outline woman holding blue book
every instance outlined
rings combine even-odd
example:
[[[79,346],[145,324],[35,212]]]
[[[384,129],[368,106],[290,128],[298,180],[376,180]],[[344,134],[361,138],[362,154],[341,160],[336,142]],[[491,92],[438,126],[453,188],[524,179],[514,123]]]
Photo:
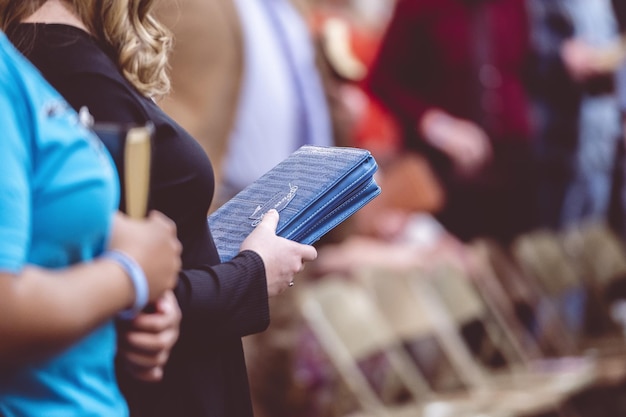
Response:
[[[8,0],[0,11],[4,28],[11,39],[75,108],[88,107],[96,122],[109,122],[142,124],[150,120],[156,129],[150,208],[161,210],[176,223],[179,238],[183,246],[182,267],[175,292],[182,314],[180,337],[165,368],[162,381],[150,383],[138,381],[122,369],[119,374],[122,388],[129,402],[132,416],[197,416],[248,417],[252,415],[241,337],[264,330],[269,324],[268,296],[275,295],[287,288],[304,263],[316,257],[316,249],[275,236],[278,213],[270,212],[243,243],[237,256],[229,262],[221,263],[206,218],[214,190],[214,178],[210,162],[199,144],[186,132],[159,109],[155,101],[168,92],[169,84],[165,70],[171,40],[168,33],[151,15],[153,0],[114,0],[106,2],[91,0]]]

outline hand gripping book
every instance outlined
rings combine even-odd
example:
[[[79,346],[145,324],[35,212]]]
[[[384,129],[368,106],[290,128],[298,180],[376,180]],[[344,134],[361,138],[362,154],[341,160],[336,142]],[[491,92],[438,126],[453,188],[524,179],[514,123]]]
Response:
[[[241,243],[261,220],[264,214],[272,208],[276,209],[280,215],[277,231],[277,235],[300,243],[311,244],[315,242],[382,192],[373,177],[378,165],[369,151],[363,149],[340,147],[320,147],[306,144],[227,202],[208,217],[208,222],[222,262],[232,259],[239,251]]]

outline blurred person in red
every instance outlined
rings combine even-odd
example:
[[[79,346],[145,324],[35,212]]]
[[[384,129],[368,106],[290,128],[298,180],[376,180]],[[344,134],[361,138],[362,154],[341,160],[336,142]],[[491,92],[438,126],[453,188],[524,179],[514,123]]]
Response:
[[[343,234],[350,239],[356,234],[384,240],[378,244],[382,245],[401,238],[413,213],[434,212],[441,207],[443,198],[440,186],[434,177],[427,161],[415,153],[403,152],[399,127],[389,110],[376,101],[363,85],[363,81],[375,57],[388,21],[387,17],[393,9],[393,3],[386,2],[385,11],[375,18],[351,2],[338,2],[326,0],[315,6],[312,19],[314,33],[334,81],[334,94],[345,110],[347,145],[369,149],[379,164],[377,180],[385,192],[357,213],[351,220],[348,233]],[[378,11],[383,5],[370,6]]]
[[[505,243],[534,225],[535,200],[530,133],[529,109],[522,77],[528,54],[528,36],[527,17],[524,0],[398,0],[396,7],[366,82],[367,87],[396,117],[401,127],[404,148],[418,151],[428,157],[445,189],[446,203],[437,215],[442,224],[452,233],[464,241],[479,236],[491,236]]]

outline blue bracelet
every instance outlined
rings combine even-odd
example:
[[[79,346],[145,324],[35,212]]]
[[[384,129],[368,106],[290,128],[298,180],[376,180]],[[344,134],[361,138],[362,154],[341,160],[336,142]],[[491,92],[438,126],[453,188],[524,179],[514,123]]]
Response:
[[[119,313],[118,316],[121,319],[128,320],[132,319],[145,308],[149,300],[149,291],[147,279],[140,265],[132,258],[123,252],[116,250],[111,250],[104,253],[102,257],[113,261],[120,265],[127,274],[131,280],[135,291],[135,300],[132,307]]]

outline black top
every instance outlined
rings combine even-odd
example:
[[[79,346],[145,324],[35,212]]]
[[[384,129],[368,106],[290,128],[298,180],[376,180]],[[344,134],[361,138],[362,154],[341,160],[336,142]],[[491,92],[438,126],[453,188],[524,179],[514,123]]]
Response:
[[[180,338],[173,351],[162,382],[158,384],[144,384],[130,381],[120,373],[120,383],[130,403],[132,416],[158,417],[167,416],[247,417],[252,415],[241,337],[264,330],[269,325],[269,308],[264,266],[258,254],[247,250],[231,261],[221,264],[205,218],[215,189],[213,173],[209,160],[199,144],[152,101],[141,94],[124,78],[105,47],[87,33],[75,27],[57,24],[21,24],[9,36],[50,82],[76,109],[86,105],[96,122],[137,123],[153,122],[157,132],[153,157],[153,176],[150,194],[150,205],[175,221],[183,248],[181,273],[175,291],[183,316]]]

